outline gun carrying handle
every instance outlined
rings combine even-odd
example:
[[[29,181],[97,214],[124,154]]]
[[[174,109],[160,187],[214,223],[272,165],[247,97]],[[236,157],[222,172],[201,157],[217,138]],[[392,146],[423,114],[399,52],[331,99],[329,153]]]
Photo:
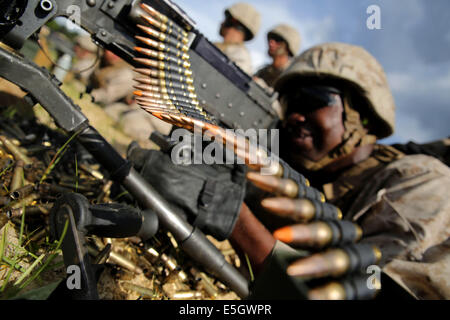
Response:
[[[87,199],[80,195],[76,194],[68,194],[59,198],[54,205],[50,213],[50,226],[52,235],[56,239],[61,239],[66,223],[68,223],[68,227],[61,246],[63,253],[64,263],[67,269],[70,266],[77,266],[80,271],[80,289],[70,291],[70,298],[77,300],[99,300],[97,288],[97,283],[84,238],[86,235],[86,230],[76,228],[78,224],[84,224],[89,216],[89,203]]]

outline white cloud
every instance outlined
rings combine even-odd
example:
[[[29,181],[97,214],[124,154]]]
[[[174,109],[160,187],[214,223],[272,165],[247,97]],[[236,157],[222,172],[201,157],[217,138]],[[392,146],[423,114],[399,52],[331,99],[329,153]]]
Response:
[[[365,28],[359,28],[358,24],[365,13],[366,3],[372,3],[368,0],[364,3],[353,4],[352,0],[337,4],[328,0],[306,0],[302,3],[291,0],[249,0],[262,14],[262,25],[259,35],[248,44],[253,60],[254,70],[271,61],[267,54],[267,46],[266,33],[275,25],[282,22],[296,27],[302,35],[302,51],[324,41],[346,41],[364,46],[379,59],[385,68],[397,105],[397,130],[393,137],[396,141],[405,142],[411,140],[425,142],[430,139],[436,139],[445,132],[450,115],[448,103],[450,99],[450,63],[446,60],[436,61],[431,53],[441,49],[450,41],[450,32],[446,31],[439,36],[442,41],[426,41],[430,35],[426,27],[421,34],[420,29],[433,23],[433,17],[422,0],[400,0],[396,1],[378,0],[382,10],[383,31],[368,33]],[[223,10],[239,0],[210,1],[206,2],[199,0],[177,0],[177,4],[187,12],[197,23],[197,28],[209,39],[213,41],[221,40],[217,30],[223,19]],[[423,47],[422,56],[417,44],[430,43],[429,47]],[[424,52],[431,62],[425,63],[423,56]],[[307,11],[299,12],[300,7]]]
[[[300,32],[302,37],[302,50],[329,39],[332,32],[335,26],[335,19],[331,16],[326,16],[320,19],[309,18],[307,19],[299,19],[299,13],[292,9],[296,5],[291,1],[284,0],[275,2],[269,1],[250,1],[257,9],[261,13],[262,19],[261,28],[257,37],[247,44],[251,54],[255,71],[271,61],[267,54],[267,44],[266,35],[271,28],[280,23],[290,24]],[[209,1],[206,9],[203,2],[195,1],[181,0],[176,3],[193,18],[197,23],[197,28],[211,41],[220,41],[220,37],[218,33],[219,26],[223,19],[223,13],[225,9],[237,1],[232,0],[222,1]]]
[[[407,92],[413,88],[416,83],[413,77],[408,73],[393,72],[387,74],[388,79],[391,89],[395,92],[402,93]]]
[[[433,134],[433,129],[425,125],[414,115],[405,113],[400,116],[402,117],[397,117],[397,121],[396,136],[398,140],[403,142],[410,141],[421,142],[425,142],[430,141],[436,138]]]

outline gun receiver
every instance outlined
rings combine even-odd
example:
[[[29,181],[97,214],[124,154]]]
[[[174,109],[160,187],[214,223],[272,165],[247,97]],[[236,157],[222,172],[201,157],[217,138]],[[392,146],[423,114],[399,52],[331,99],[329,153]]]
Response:
[[[186,52],[190,57],[194,82],[200,106],[216,119],[219,125],[226,128],[245,129],[266,129],[272,126],[278,119],[272,105],[276,99],[276,94],[269,93],[253,81],[251,77],[238,67],[196,29],[195,22],[170,0],[119,0],[115,1],[89,0],[34,0],[22,1],[14,0],[21,14],[16,20],[23,22],[0,27],[0,40],[12,47],[18,49],[24,44],[25,40],[35,33],[48,21],[56,17],[64,17],[76,23],[89,33],[94,41],[104,48],[111,51],[133,65],[139,65],[133,60],[137,57],[134,48],[139,45],[139,41],[135,39],[135,35],[141,35],[142,31],[136,26],[137,22],[143,22],[141,17],[142,11],[140,4],[146,4],[168,17],[188,32],[186,46],[190,49]],[[6,14],[0,12],[0,21]],[[42,7],[45,1],[44,7],[51,10],[45,11]]]

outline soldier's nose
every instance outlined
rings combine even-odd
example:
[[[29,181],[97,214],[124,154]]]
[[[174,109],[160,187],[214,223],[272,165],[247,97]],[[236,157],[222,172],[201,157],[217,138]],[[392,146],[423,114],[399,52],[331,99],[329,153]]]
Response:
[[[299,113],[293,113],[289,116],[288,121],[294,124],[297,122],[304,122],[306,121],[306,117],[303,115]]]

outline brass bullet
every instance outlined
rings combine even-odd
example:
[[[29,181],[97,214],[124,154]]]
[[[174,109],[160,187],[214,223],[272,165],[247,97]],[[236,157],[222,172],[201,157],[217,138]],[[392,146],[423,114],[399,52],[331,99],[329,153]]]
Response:
[[[299,246],[311,248],[322,248],[331,243],[333,236],[332,230],[326,223],[322,222],[316,222],[306,225],[301,224],[299,225],[295,225],[282,228],[274,232],[274,237],[279,240],[284,242],[295,246]]]
[[[173,33],[185,38],[187,38],[188,35],[186,31],[185,31],[169,18],[163,14],[159,12],[150,6],[144,3],[141,3],[141,8],[146,12],[157,19],[162,23],[161,27],[161,31],[162,30],[169,33]]]
[[[197,99],[197,95],[195,93],[172,89],[167,89],[166,87],[162,87],[158,85],[143,84],[139,84],[134,86],[133,87],[139,90],[156,92],[158,93],[170,95],[177,97],[181,97],[188,98],[194,100],[193,102],[197,105],[198,103]]]
[[[296,222],[302,222],[300,223],[308,222],[312,220],[338,220],[342,219],[342,212],[336,207],[330,204],[316,201],[312,201],[308,199],[273,198],[269,198],[262,200],[261,205],[267,210],[279,216],[289,218]]]
[[[52,204],[44,204],[37,206],[19,207],[21,208],[12,209],[7,211],[7,216],[11,219],[16,218],[20,218],[25,212],[26,216],[35,215],[39,215],[41,214],[48,215],[48,214],[52,207]]]
[[[109,197],[111,191],[110,190],[114,182],[111,180],[109,180],[103,185],[101,193],[98,195],[97,199],[97,203],[99,203],[103,202],[103,199],[106,199],[104,198]]]
[[[188,69],[192,66],[191,65],[188,61],[178,59],[172,56],[156,51],[149,49],[138,47],[133,48],[140,53],[160,60],[170,62],[174,64],[182,67]]]
[[[284,179],[277,177],[272,176],[264,175],[254,172],[247,172],[247,179],[254,183],[256,186],[265,191],[273,193],[277,195],[292,198],[307,198],[313,200],[317,200],[322,202],[326,201],[325,200],[324,194],[313,188],[309,187],[305,185],[299,185],[291,179]]]
[[[172,294],[171,299],[176,300],[185,300],[198,299],[202,298],[202,296],[201,292],[191,291],[182,291]]]
[[[30,184],[19,188],[12,192],[10,194],[11,199],[16,200],[26,197],[34,191],[34,185]]]
[[[112,251],[111,251],[107,260],[108,263],[111,263],[116,264],[137,274],[143,274],[143,270],[132,262],[127,259],[124,257]]]
[[[146,85],[137,85],[132,87],[139,90],[134,91],[134,95],[142,97],[159,98],[157,99],[175,100],[180,99],[180,97],[173,96],[161,91],[163,91],[159,88],[154,86]],[[185,101],[189,101],[188,99],[184,99]]]
[[[260,170],[264,169],[267,173],[267,175],[271,175],[277,177],[282,177],[284,172],[284,169],[280,162],[276,161],[269,161],[269,159],[259,158],[260,160],[259,162],[252,164],[251,169],[260,171]],[[266,164],[268,162],[270,163]]]
[[[218,291],[217,287],[215,287],[211,280],[204,272],[200,272],[200,271],[193,267],[192,267],[190,271],[191,273],[195,278],[200,280],[200,282],[205,290],[211,298],[216,298],[218,295]]]
[[[137,90],[139,91],[134,91],[134,95],[135,95],[142,100],[140,101],[145,101],[144,99],[146,98],[159,100],[166,104],[172,104],[178,107],[181,107],[194,110],[198,110],[197,107],[197,103],[196,105],[194,101],[187,99],[183,98],[174,96],[170,96],[166,94],[162,94],[154,92],[148,91],[143,91]]]
[[[188,54],[170,45],[170,44],[159,42],[155,40],[149,39],[149,38],[136,35],[135,38],[145,44],[151,47],[164,52],[168,54],[170,54],[180,59],[185,60],[189,60],[190,58]]]
[[[155,248],[151,247],[148,247],[144,252],[144,257],[148,260],[153,264],[156,263],[159,258],[160,254],[159,253]]]
[[[357,273],[343,279],[338,282],[336,281],[317,287],[310,289],[308,293],[308,298],[311,300],[367,300],[375,298],[381,288],[381,283],[375,279],[375,283],[372,283],[373,287],[368,287],[368,278],[366,274],[362,273]]]
[[[183,83],[173,82],[167,82],[164,80],[152,78],[144,78],[140,77],[142,78],[135,78],[134,80],[142,84],[145,84],[154,86],[162,88],[166,88],[166,90],[178,90],[181,92],[186,92],[193,93],[195,92],[195,88],[193,86],[184,84]]]
[[[23,161],[24,165],[31,164],[33,164],[32,163],[31,159],[26,156],[19,148],[12,143],[12,141],[4,136],[0,136],[0,141],[7,150],[13,155],[15,160],[17,161],[19,160]]]
[[[169,270],[171,272],[176,272],[177,277],[182,281],[185,281],[187,278],[187,276],[183,270],[179,270],[177,273],[178,266],[176,260],[172,257],[164,253],[162,253],[159,257],[160,259]]]
[[[380,258],[381,258],[379,249],[373,246],[366,244],[357,244],[353,245],[348,245],[342,248],[328,250],[322,253],[317,253],[305,258],[296,261],[287,268],[288,275],[312,278],[332,276],[333,277],[338,277],[348,272],[353,272],[365,268],[370,265],[378,263]]]
[[[128,290],[137,292],[137,293],[143,297],[151,298],[155,297],[155,292],[147,288],[140,286],[134,284],[129,282],[122,281],[120,282],[123,287]]]
[[[163,80],[168,82],[171,81],[182,83],[187,83],[185,84],[191,85],[193,84],[193,80],[192,78],[165,72],[160,70],[156,70],[141,68],[135,68],[134,71],[151,77]]]
[[[163,115],[161,114],[166,114],[171,113],[175,114],[179,111],[172,110],[168,110],[160,108],[154,107],[142,106],[143,110],[153,114],[153,113]]]
[[[151,114],[161,120],[164,120],[159,112],[155,111],[151,112],[152,111],[149,111]]]
[[[265,191],[280,195],[285,196],[292,198],[296,198],[298,194],[298,185],[293,181],[289,179],[281,179],[276,177],[270,176],[263,176],[258,173],[254,172],[247,172],[247,179],[257,186],[259,188]]]
[[[167,23],[168,21],[168,17],[167,17],[156,10],[152,7],[144,3],[142,3],[141,6],[142,9],[156,18],[162,22]]]
[[[158,69],[166,71],[169,71],[169,73],[177,73],[184,76],[189,77],[192,75],[192,71],[184,68],[175,66],[171,64],[149,59],[143,58],[134,58],[134,61],[138,62],[145,65]]]
[[[356,242],[360,240],[362,236],[362,231],[359,226],[348,221],[332,221],[328,222],[319,221],[308,224],[301,224],[289,226],[279,229],[274,232],[274,237],[283,242],[296,246],[319,249],[332,245],[333,246],[340,244]]]
[[[179,123],[172,118],[171,117],[172,115],[176,115],[176,113],[170,113],[172,112],[158,110],[153,108],[154,109],[143,109],[159,119],[175,126],[183,127],[184,128],[188,130],[191,130],[191,127],[179,124]]]
[[[37,194],[33,193],[17,201],[13,202],[10,203],[9,206],[10,209],[15,209],[28,206],[32,204],[35,200],[39,199],[39,197]]]
[[[194,129],[193,125],[191,121],[187,121],[184,119],[188,117],[187,116],[182,114],[166,114],[167,118],[168,117],[173,121],[174,125],[185,128],[192,131]]]
[[[145,26],[137,24],[138,29],[139,28],[145,33],[161,41],[170,45],[175,48],[184,52],[186,52],[190,49],[184,44],[188,43],[187,39],[183,42],[176,39],[171,36],[158,31],[150,27]]]
[[[0,146],[0,159],[2,159],[6,157],[7,156],[7,152],[2,148]],[[2,145],[1,143],[0,145]]]
[[[23,186],[24,174],[24,163],[21,159],[16,162],[15,168],[13,173],[13,177],[11,181],[10,188],[9,188],[11,192],[15,191]]]
[[[297,222],[308,222],[314,218],[316,213],[315,208],[313,204],[310,200],[306,199],[275,198],[264,199],[261,203],[262,207],[269,211],[277,214],[282,217],[290,218]]]
[[[174,258],[168,256],[164,253],[160,255],[160,258],[161,260],[170,271],[173,271],[177,269],[177,265],[175,259],[172,259]]]
[[[45,182],[40,184],[39,183],[38,189],[40,194],[46,195],[47,194],[56,194],[71,193],[72,191],[71,189],[60,186],[59,185],[46,183]]]
[[[94,169],[87,165],[83,164],[79,164],[78,167],[82,170],[91,175],[95,178],[100,180],[104,180],[105,177],[104,176],[100,171]]]
[[[344,274],[349,270],[350,264],[350,259],[347,253],[341,249],[334,249],[321,253],[315,254],[297,261],[288,266],[287,271],[288,275],[293,276],[297,276],[311,278],[332,276],[334,277],[338,277]]]
[[[163,111],[174,113],[179,113],[181,112],[181,108],[177,108],[169,101],[164,101],[148,98],[141,97],[137,97],[136,99],[137,103],[141,106],[141,108],[148,112],[153,111],[158,111],[165,112]]]
[[[144,107],[143,109],[148,112],[162,120],[170,123],[174,125],[177,125],[173,119],[168,117],[170,116],[168,115],[178,115],[180,114],[175,111],[171,111],[158,109],[159,108],[149,107]]]
[[[332,282],[323,286],[311,289],[308,293],[308,299],[311,300],[346,300],[346,291],[343,285],[338,282]]]
[[[171,117],[172,115],[165,113],[164,113],[160,114],[160,115],[162,119],[163,120],[176,126],[182,127],[178,122]]]
[[[147,95],[145,96],[136,94],[135,92],[135,95],[137,95],[136,100],[136,101],[140,102],[144,104],[146,103],[153,104],[157,104],[161,105],[166,106],[171,109],[175,109],[175,107],[170,100],[163,100],[159,98],[151,98],[151,95]]]

